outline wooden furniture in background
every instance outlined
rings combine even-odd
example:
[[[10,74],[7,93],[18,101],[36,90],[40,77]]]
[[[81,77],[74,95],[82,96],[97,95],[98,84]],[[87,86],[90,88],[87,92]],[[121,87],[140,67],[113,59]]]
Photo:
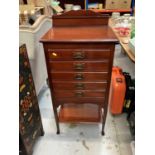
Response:
[[[20,155],[32,155],[33,150],[33,146],[38,137],[44,135],[40,113],[34,84],[31,71],[30,65],[25,44],[24,44],[20,46],[19,51],[19,151]]]
[[[53,28],[48,31],[41,39],[42,44],[43,43],[48,73],[49,80],[49,84],[51,91],[54,111],[57,128],[57,134],[60,134],[59,122],[102,122],[102,135],[104,135],[104,128],[106,119],[108,104],[109,89],[111,77],[111,73],[113,62],[113,58],[115,45],[118,41],[111,29],[108,26],[108,22],[109,16],[100,14],[89,11],[79,10],[81,11],[71,11],[61,15],[53,16]],[[59,114],[57,109],[60,105],[61,106]]]

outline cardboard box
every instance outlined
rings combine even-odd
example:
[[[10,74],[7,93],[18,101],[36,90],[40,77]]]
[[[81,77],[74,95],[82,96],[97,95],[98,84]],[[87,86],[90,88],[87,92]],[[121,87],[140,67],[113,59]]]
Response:
[[[130,9],[131,7],[131,0],[106,0],[105,9]]]

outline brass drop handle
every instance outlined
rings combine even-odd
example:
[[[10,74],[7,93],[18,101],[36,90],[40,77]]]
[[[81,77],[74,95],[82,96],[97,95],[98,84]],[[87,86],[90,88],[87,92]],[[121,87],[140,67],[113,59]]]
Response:
[[[113,4],[116,3],[112,1],[111,3]]]
[[[57,58],[58,56],[59,55],[55,52],[49,52],[49,57],[53,58]],[[50,51],[49,49],[48,51]]]
[[[73,59],[84,59],[85,57],[85,53],[83,52],[74,52],[73,55]]]
[[[76,74],[75,76],[75,80],[83,80],[84,78],[83,74]]]
[[[77,63],[79,64],[74,64],[74,69],[77,70],[83,70],[85,65],[84,63]]]
[[[82,83],[78,83],[75,85],[76,89],[84,89],[84,84]]]
[[[84,95],[84,93],[82,92],[76,92],[75,95],[77,97],[83,97]]]
[[[128,1],[124,1],[125,5],[127,2]]]

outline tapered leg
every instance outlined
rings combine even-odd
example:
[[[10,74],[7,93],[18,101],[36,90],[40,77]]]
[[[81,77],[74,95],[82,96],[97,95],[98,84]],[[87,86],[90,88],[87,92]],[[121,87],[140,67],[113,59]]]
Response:
[[[55,119],[57,130],[57,134],[60,134],[60,130],[58,117],[57,110],[55,107],[53,107],[54,111]]]
[[[44,131],[42,123],[42,122],[41,120],[40,132],[40,136],[44,136]],[[40,119],[41,119],[41,118],[40,117]]]
[[[41,127],[40,131],[40,135],[43,136],[44,136],[44,131],[42,127]]]
[[[105,135],[104,128],[105,128],[105,124],[107,115],[107,111],[108,105],[105,105],[104,107],[104,111],[102,121],[102,129],[101,134],[104,135]]]
[[[105,132],[103,131],[101,133],[103,137],[105,134]]]
[[[48,86],[49,87],[50,87],[49,83],[49,79],[47,77],[46,82]]]
[[[51,97],[53,108],[55,120],[56,124],[57,132],[55,133],[60,134],[59,120],[57,112],[57,107],[53,98]],[[47,82],[49,86],[51,94],[52,94],[50,85],[49,81],[50,82],[48,78],[47,81]]]

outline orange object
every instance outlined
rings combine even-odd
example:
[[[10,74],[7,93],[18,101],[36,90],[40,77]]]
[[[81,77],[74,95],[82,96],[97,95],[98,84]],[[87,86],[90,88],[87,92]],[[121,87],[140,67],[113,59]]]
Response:
[[[113,67],[112,72],[112,77],[111,81],[110,94],[109,98],[110,110],[112,114],[121,114],[122,112],[125,96],[126,88],[125,78],[123,74],[122,73],[122,69],[118,67]]]

